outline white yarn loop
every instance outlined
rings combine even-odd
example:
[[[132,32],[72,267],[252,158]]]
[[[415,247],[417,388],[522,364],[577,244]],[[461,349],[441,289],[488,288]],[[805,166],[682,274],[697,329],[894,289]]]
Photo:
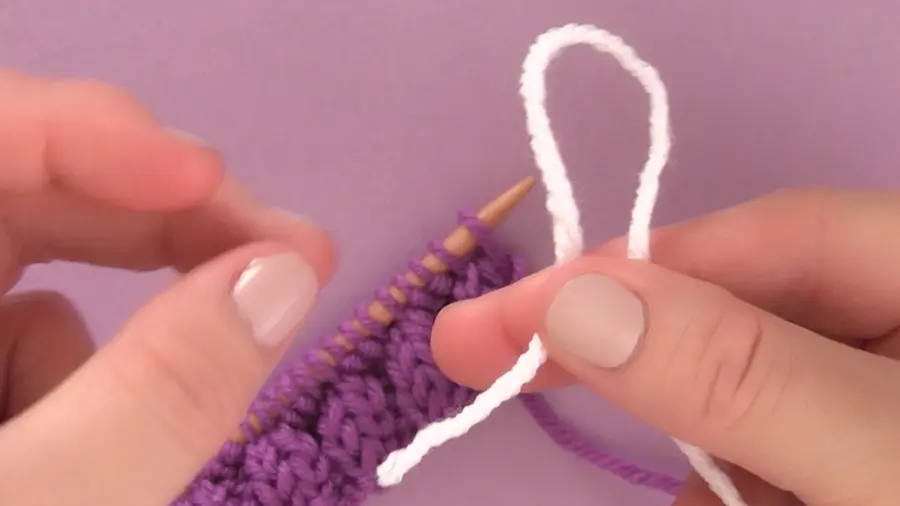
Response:
[[[520,94],[523,99],[531,147],[547,191],[546,208],[551,217],[556,263],[563,263],[581,255],[583,251],[583,233],[580,222],[580,214],[569,178],[551,127],[545,104],[546,94],[545,72],[554,58],[564,49],[572,45],[586,44],[603,53],[608,53],[643,86],[650,99],[650,145],[648,157],[641,174],[628,232],[628,258],[650,260],[649,240],[651,220],[658,193],[660,175],[667,162],[671,146],[668,99],[666,89],[655,68],[644,61],[620,38],[595,26],[571,24],[547,31],[535,40],[524,62],[520,85]],[[421,461],[430,450],[464,434],[502,404],[520,393],[523,386],[535,377],[539,368],[547,359],[547,352],[536,333],[525,351],[511,369],[455,416],[432,424],[421,430],[406,448],[392,452],[377,470],[379,484],[384,487],[398,484],[407,472]],[[674,440],[694,468],[726,506],[747,506],[729,478],[715,463],[711,457],[697,447]]]

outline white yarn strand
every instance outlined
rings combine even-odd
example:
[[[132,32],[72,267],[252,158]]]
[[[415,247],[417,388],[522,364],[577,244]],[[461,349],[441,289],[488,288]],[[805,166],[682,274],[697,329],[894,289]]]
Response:
[[[660,175],[668,160],[671,144],[668,99],[666,89],[656,69],[642,59],[620,38],[595,26],[571,24],[547,31],[534,41],[524,62],[520,85],[520,93],[523,99],[531,147],[547,193],[546,208],[551,217],[556,264],[563,263],[581,255],[583,251],[583,233],[573,189],[552,130],[545,104],[546,96],[545,72],[553,60],[563,49],[573,45],[586,44],[601,52],[610,54],[628,72],[640,82],[650,99],[649,129],[650,143],[648,158],[641,172],[628,233],[628,258],[650,260],[649,240],[651,220],[658,194]],[[384,488],[399,483],[407,472],[420,462],[429,451],[468,432],[473,426],[484,420],[503,403],[519,394],[523,386],[533,379],[547,358],[547,352],[536,333],[530,341],[527,351],[521,355],[514,366],[455,416],[432,424],[422,429],[407,447],[391,453],[377,470],[379,484]],[[729,478],[715,463],[711,457],[697,447],[674,440],[694,468],[726,506],[747,506]]]
[[[655,68],[639,58],[633,49],[620,38],[601,29],[587,25],[567,25],[546,32],[536,39],[523,65],[520,92],[524,102],[532,149],[547,191],[547,209],[553,220],[557,264],[583,253],[583,243],[579,212],[568,175],[552,130],[546,107],[546,70],[555,57],[563,50],[572,45],[585,44],[614,57],[621,66],[640,82],[650,98],[650,145],[648,157],[642,170],[628,233],[628,258],[649,259],[649,238],[650,224],[659,188],[659,179],[668,159],[671,148],[668,96],[664,85]]]
[[[378,484],[382,487],[397,485],[407,472],[420,463],[428,452],[450,440],[462,436],[473,427],[484,420],[503,403],[519,394],[523,386],[528,380],[522,382],[522,378],[534,378],[539,368],[547,360],[547,353],[536,333],[532,338],[526,351],[518,359],[512,368],[492,384],[490,388],[477,396],[472,403],[465,407],[455,416],[429,425],[418,432],[411,443],[405,448],[392,452],[377,469]]]

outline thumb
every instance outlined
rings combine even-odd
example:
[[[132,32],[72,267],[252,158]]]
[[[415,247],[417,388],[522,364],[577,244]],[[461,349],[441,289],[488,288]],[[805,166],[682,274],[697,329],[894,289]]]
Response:
[[[723,289],[643,262],[593,257],[546,281],[551,294],[545,315],[542,336],[554,361],[615,404],[670,434],[751,471],[767,481],[807,499],[822,496],[827,486],[831,501],[848,491],[873,490],[870,472],[887,479],[884,469],[868,469],[869,463],[879,461],[894,474],[898,467],[884,447],[898,441],[893,428],[900,416],[894,393],[900,385],[899,369],[893,362],[831,341],[741,301]],[[893,479],[879,484],[893,487]]]
[[[895,393],[900,386],[900,368],[892,361],[838,344],[741,301],[719,287],[684,276],[649,263],[602,257],[584,257],[487,296],[484,302],[502,322],[496,325],[487,317],[466,316],[467,324],[502,329],[524,343],[536,329],[550,354],[549,368],[563,369],[621,409],[671,435],[751,471],[772,484],[806,498],[825,493],[820,489],[828,486],[829,499],[841,504],[837,497],[853,492],[895,489],[896,451],[900,444],[895,428],[900,412]],[[474,300],[470,309],[455,308],[445,316],[475,311]]]
[[[288,341],[314,302],[320,283],[315,269],[302,258],[275,245],[256,244],[223,255],[187,275],[137,313],[114,340],[53,393],[29,411],[0,430],[0,489],[1,503],[39,505],[162,505],[173,500],[237,428],[254,396],[288,345]]]

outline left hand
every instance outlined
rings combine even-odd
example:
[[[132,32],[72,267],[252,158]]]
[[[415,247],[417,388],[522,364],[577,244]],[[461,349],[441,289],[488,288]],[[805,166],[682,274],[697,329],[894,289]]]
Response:
[[[0,295],[0,347],[0,504],[38,506],[88,505],[92,506],[163,505],[174,499],[237,427],[251,401],[286,348],[297,325],[278,327],[272,322],[292,309],[258,290],[245,305],[257,313],[268,313],[262,326],[242,311],[235,282],[252,260],[286,252],[306,269],[315,288],[327,282],[336,266],[329,237],[313,224],[261,206],[224,174],[219,156],[211,149],[160,126],[129,95],[103,84],[81,81],[46,81],[0,70]],[[140,310],[113,340],[96,354],[80,314],[64,296],[51,292],[8,294],[29,264],[64,260],[143,271],[172,267],[184,275]],[[275,292],[292,291],[291,283],[275,281]]]

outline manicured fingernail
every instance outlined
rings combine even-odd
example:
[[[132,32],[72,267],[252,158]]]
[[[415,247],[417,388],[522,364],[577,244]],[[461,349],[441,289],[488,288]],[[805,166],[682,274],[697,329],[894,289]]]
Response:
[[[557,293],[545,317],[546,340],[554,346],[602,368],[614,368],[622,365],[630,358],[645,330],[644,305],[636,295],[611,278],[596,274],[587,274],[569,280]]]
[[[207,142],[195,135],[178,129],[172,128],[166,128],[167,131],[173,136],[183,141],[203,147],[209,146]]]
[[[285,253],[256,259],[246,267],[233,287],[232,295],[239,312],[252,327],[256,341],[265,346],[277,346],[292,334],[310,310],[316,298],[319,288],[315,272],[301,257],[295,254]]]

